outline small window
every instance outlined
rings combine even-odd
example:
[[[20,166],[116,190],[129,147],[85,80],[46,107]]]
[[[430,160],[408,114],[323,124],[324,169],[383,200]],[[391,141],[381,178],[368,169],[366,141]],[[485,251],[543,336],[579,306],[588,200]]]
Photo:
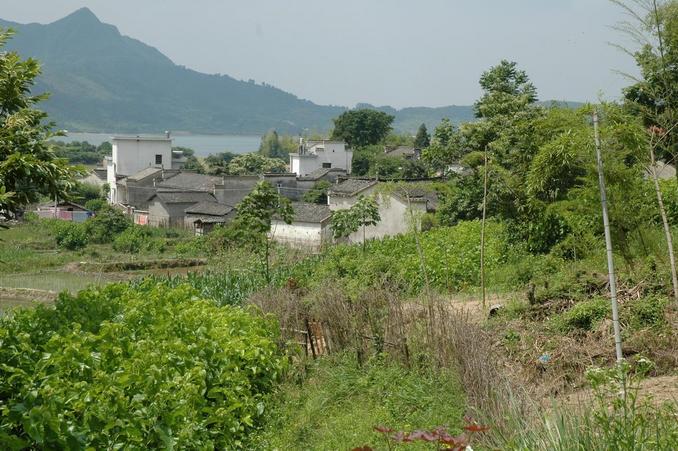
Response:
[[[331,163],[322,163],[322,167],[325,168],[331,168]]]
[[[157,165],[161,165],[162,163],[162,155],[160,154],[156,154],[155,157],[155,164]]]

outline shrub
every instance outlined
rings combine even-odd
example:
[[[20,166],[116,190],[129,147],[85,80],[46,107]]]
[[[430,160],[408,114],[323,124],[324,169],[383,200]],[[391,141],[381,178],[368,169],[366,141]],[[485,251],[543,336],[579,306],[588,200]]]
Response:
[[[650,296],[631,302],[629,308],[629,322],[632,328],[637,329],[648,328],[657,328],[666,324],[665,311],[668,301],[666,298],[659,296]]]
[[[107,204],[106,200],[96,198],[98,199],[92,199],[87,201],[84,205],[86,209],[96,213],[102,210]]]
[[[171,288],[148,281],[134,288],[119,284],[84,291],[73,297],[62,293],[54,309],[41,308],[19,311],[11,317],[0,318],[0,397],[3,413],[0,417],[0,442],[13,449],[230,449],[241,447],[243,438],[254,427],[266,408],[265,393],[269,391],[284,368],[284,360],[277,350],[275,325],[267,319],[253,316],[240,308],[218,307],[211,301],[198,298],[196,292],[186,285]]]
[[[610,309],[609,300],[602,298],[595,298],[576,303],[572,308],[556,316],[554,319],[557,328],[565,332],[579,329],[586,330],[590,330],[595,324],[606,316],[610,314]]]
[[[88,235],[84,224],[65,221],[59,221],[54,224],[53,228],[57,245],[62,248],[70,250],[75,250],[83,248],[88,244]]]
[[[121,233],[113,240],[113,249],[120,252],[138,253],[142,250],[148,249],[152,247],[155,241],[151,239],[152,234],[150,230],[146,227],[134,225],[134,226],[128,228]]]
[[[90,241],[95,243],[104,244],[112,242],[117,235],[125,230],[132,225],[132,221],[120,211],[109,206],[104,206],[96,215],[85,222]]]

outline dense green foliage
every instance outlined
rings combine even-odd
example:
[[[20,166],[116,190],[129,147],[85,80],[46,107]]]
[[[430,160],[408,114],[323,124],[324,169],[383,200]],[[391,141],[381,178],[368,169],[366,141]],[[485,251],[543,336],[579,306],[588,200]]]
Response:
[[[303,197],[303,201],[306,202],[327,205],[328,201],[328,196],[327,196],[329,188],[332,186],[331,183],[325,180],[317,181],[310,190],[304,193]]]
[[[270,321],[257,318],[238,308],[217,307],[211,301],[198,299],[195,291],[185,285],[172,289],[148,282],[133,289],[122,285],[113,285],[101,290],[85,290],[75,297],[62,294],[53,309],[36,309],[21,311],[0,320],[0,362],[0,441],[10,448],[36,447],[45,448],[181,448],[222,449],[239,447],[247,431],[254,426],[265,410],[263,394],[270,390],[285,365],[276,348],[274,326]]]
[[[368,109],[360,109],[347,111],[334,119],[334,127],[331,138],[345,141],[349,147],[361,147],[378,144],[382,143],[392,129],[392,124],[395,117],[381,111]]]
[[[101,165],[104,158],[111,155],[112,149],[110,142],[105,142],[98,146],[90,144],[86,141],[81,142],[77,141],[66,143],[62,141],[54,141],[52,144],[54,148],[54,152],[58,157],[66,159],[70,164]]]
[[[322,256],[302,263],[295,269],[295,276],[303,283],[312,286],[322,286],[329,280],[339,279],[341,286],[355,293],[374,284],[387,283],[409,293],[417,293],[424,287],[427,279],[432,288],[444,291],[454,291],[479,285],[480,225],[479,221],[461,223],[455,227],[434,229],[421,234],[420,241],[424,256],[425,275],[423,273],[413,234],[366,242],[365,253],[357,246],[339,245],[331,248]],[[496,268],[514,252],[519,253],[519,248],[513,252],[508,244],[505,228],[496,222],[487,225],[486,260],[488,271]]]
[[[271,130],[262,137],[260,146],[258,153],[263,156],[270,158],[277,158],[288,162],[288,154],[297,151],[299,144],[292,136],[282,136],[281,138],[275,130]]]
[[[413,144],[415,148],[422,149],[429,147],[430,143],[430,136],[427,129],[425,124],[421,124],[418,130]]]
[[[226,172],[230,175],[259,175],[265,173],[282,173],[287,172],[287,163],[279,158],[270,158],[254,153],[249,153],[235,156],[228,164]]]
[[[74,178],[80,172],[75,168],[68,165],[67,161],[58,157],[47,141],[54,134],[51,130],[54,124],[46,123],[47,114],[35,108],[36,104],[46,99],[46,95],[31,95],[31,90],[40,72],[40,64],[32,58],[24,60],[15,52],[4,52],[5,45],[13,34],[0,27],[0,216],[10,218],[27,205],[39,201],[44,196],[50,199],[67,197],[75,182]]]

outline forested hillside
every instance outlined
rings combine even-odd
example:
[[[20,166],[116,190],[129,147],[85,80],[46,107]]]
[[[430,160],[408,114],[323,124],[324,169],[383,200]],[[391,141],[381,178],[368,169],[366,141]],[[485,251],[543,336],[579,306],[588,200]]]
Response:
[[[331,125],[331,119],[344,111],[346,107],[317,105],[269,85],[237,80],[227,75],[204,74],[176,64],[156,49],[132,38],[121,35],[115,26],[102,23],[88,8],[83,8],[51,24],[21,24],[0,20],[0,27],[10,27],[18,33],[8,44],[8,48],[39,60],[44,70],[36,85],[36,92],[51,92],[51,98],[42,105],[59,127],[75,131],[155,132],[167,129],[206,133],[261,134],[272,128],[287,133],[298,133],[304,130],[327,131]],[[437,108],[411,108],[395,111],[395,128],[400,131],[413,133],[423,121],[432,127],[444,116],[458,122],[471,119],[473,114],[471,106]]]

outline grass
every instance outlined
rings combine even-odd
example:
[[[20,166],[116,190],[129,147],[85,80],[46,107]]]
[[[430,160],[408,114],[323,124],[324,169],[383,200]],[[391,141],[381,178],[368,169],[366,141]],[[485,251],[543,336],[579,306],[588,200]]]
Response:
[[[374,426],[383,425],[398,430],[430,429],[437,426],[448,426],[452,432],[459,433],[465,406],[463,390],[454,372],[444,370],[409,370],[398,365],[386,363],[377,357],[361,369],[350,355],[343,354],[330,357],[322,358],[312,363],[306,380],[300,385],[297,381],[291,380],[282,385],[273,397],[273,406],[266,416],[268,420],[264,428],[252,438],[251,449],[273,449],[290,450],[301,449],[328,450],[347,449],[368,444],[378,449],[383,446],[382,437],[373,430]]]
[[[43,221],[37,220],[24,223],[5,229],[0,229],[0,271],[7,273],[34,272],[39,270],[60,268],[69,263],[83,261],[96,262],[129,261],[158,258],[170,258],[175,257],[177,253],[175,249],[177,245],[186,241],[190,236],[186,230],[158,230],[156,234],[164,234],[167,246],[163,246],[161,250],[155,249],[143,251],[137,254],[116,251],[111,244],[90,244],[82,250],[69,250],[58,248],[51,227]]]

